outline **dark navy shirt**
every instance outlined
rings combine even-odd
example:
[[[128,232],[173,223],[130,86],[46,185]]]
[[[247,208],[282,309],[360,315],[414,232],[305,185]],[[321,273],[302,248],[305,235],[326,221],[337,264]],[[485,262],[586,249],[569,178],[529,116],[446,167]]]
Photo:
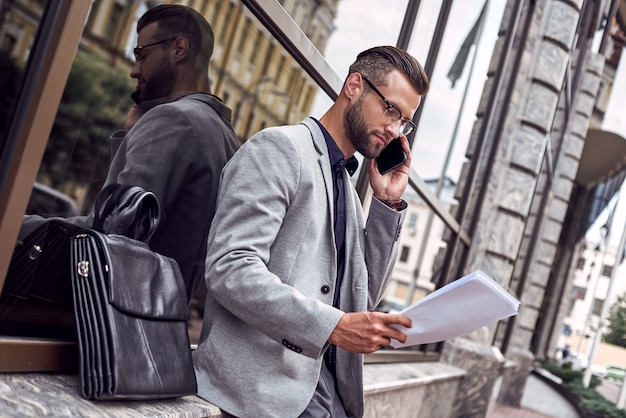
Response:
[[[335,243],[338,256],[337,259],[337,280],[336,280],[333,306],[339,308],[339,290],[343,277],[345,261],[345,229],[346,225],[345,206],[345,199],[342,169],[345,168],[350,176],[355,172],[358,167],[358,160],[353,156],[346,160],[342,152],[330,134],[320,122],[314,119],[318,124],[324,136],[327,145],[333,179],[334,205],[334,219]]]
[[[345,262],[345,230],[346,224],[345,201],[345,194],[342,169],[343,171],[344,167],[350,176],[355,172],[358,167],[358,160],[353,156],[346,160],[343,154],[330,134],[315,118],[324,136],[327,145],[333,179],[334,209],[334,220],[335,242],[337,253],[337,276],[335,287],[333,302],[333,306],[340,309],[339,303],[340,287],[343,279]],[[324,357],[326,365],[334,378],[336,375],[336,347],[331,344]]]

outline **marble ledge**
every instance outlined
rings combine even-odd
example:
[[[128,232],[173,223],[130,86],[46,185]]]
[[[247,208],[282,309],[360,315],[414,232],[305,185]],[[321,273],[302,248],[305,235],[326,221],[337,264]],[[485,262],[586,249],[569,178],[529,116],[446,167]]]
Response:
[[[52,416],[56,417],[131,418],[147,417],[172,418],[190,418],[203,417],[218,418],[222,416],[219,409],[215,406],[196,396],[187,396],[174,399],[168,399],[152,401],[90,401],[82,398],[79,392],[79,383],[77,375],[67,375],[43,373],[1,373],[0,378],[0,417],[31,417]]]
[[[6,418],[52,416],[58,417],[129,418],[143,417],[176,418],[194,418],[199,417],[218,418],[222,417],[220,409],[196,396],[187,396],[179,398],[154,401],[90,401],[82,398],[79,392],[78,376],[46,373],[0,373],[0,415]],[[413,387],[434,385],[448,381],[461,379],[467,372],[443,363],[430,362],[428,363],[394,363],[366,364],[364,370],[364,384],[366,403],[368,396]]]
[[[402,389],[411,387],[426,386],[446,382],[452,380],[458,380],[466,375],[466,371],[462,369],[446,364],[437,362],[423,362],[421,363],[396,363],[374,364],[366,364],[364,368],[364,390],[366,398],[366,404],[368,394],[372,394]]]

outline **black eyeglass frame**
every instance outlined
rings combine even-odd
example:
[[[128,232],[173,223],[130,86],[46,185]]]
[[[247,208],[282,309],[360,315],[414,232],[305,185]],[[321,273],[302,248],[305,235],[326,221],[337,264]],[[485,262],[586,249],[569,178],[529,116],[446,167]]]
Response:
[[[389,124],[393,123],[399,120],[401,121],[400,131],[404,136],[408,136],[411,133],[416,130],[416,125],[410,120],[402,117],[402,113],[397,107],[387,100],[384,96],[375,86],[372,82],[368,80],[365,76],[361,75],[362,78],[375,93],[382,99],[386,106],[382,116],[384,117],[387,112],[391,109],[393,109],[398,113],[399,117],[393,119]]]
[[[140,46],[133,48],[133,51],[137,64],[141,65],[142,61],[139,57],[139,53],[144,49],[171,41],[176,39],[179,36],[174,36],[176,37],[172,37],[157,41],[141,46]]]

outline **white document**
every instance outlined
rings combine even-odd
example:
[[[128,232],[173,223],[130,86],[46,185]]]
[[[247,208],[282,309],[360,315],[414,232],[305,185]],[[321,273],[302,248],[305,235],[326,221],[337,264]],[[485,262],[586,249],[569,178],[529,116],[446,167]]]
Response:
[[[408,336],[407,340],[404,344],[392,339],[391,346],[397,348],[442,341],[452,338],[465,335],[477,329],[497,321],[517,314],[520,302],[484,272],[477,270],[433,292],[400,312],[412,319],[412,327],[393,326]]]

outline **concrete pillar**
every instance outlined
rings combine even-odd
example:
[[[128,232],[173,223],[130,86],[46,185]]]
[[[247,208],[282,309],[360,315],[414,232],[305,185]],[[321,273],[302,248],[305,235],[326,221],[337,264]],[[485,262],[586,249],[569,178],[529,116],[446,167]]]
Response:
[[[509,367],[505,367],[502,374],[502,379],[497,398],[497,402],[500,403],[517,407],[520,407],[522,398],[526,384],[527,378],[529,376],[534,359],[533,354],[527,350],[513,349],[506,356]]]
[[[457,367],[466,371],[466,375],[459,384],[449,418],[481,418],[486,416],[495,382],[501,374],[501,370],[504,364],[504,358],[498,348],[464,338],[458,338],[446,341],[442,354],[442,361],[450,365]]]

